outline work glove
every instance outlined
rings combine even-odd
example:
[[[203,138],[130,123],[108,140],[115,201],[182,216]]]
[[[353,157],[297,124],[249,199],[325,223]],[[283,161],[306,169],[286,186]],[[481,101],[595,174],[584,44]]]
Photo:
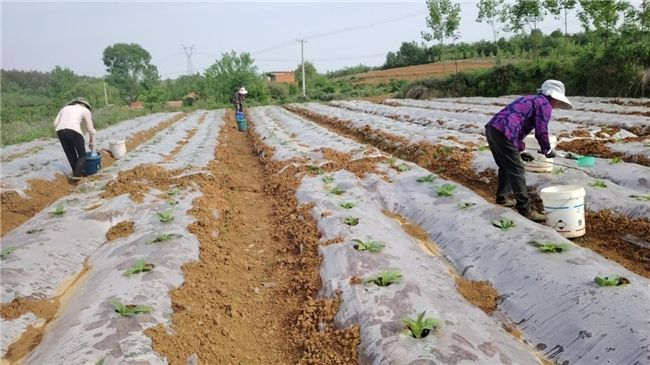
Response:
[[[545,155],[546,158],[555,158],[556,156],[555,150],[551,149]],[[538,151],[539,154],[542,154],[542,151]]]
[[[527,152],[524,152],[520,154],[522,160],[526,162],[530,162],[534,160],[535,159],[531,154]]]

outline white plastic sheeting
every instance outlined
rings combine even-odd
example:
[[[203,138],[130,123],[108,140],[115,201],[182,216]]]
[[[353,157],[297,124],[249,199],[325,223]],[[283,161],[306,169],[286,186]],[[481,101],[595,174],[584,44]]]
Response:
[[[650,356],[650,345],[647,334],[650,315],[649,280],[572,243],[550,228],[531,222],[507,209],[490,204],[470,190],[459,185],[451,198],[436,197],[432,187],[448,182],[438,178],[433,184],[416,183],[416,179],[430,172],[410,164],[412,169],[402,174],[386,168],[390,182],[371,174],[362,181],[343,171],[335,173],[335,184],[347,192],[340,198],[328,196],[318,178],[306,178],[298,191],[299,201],[316,203],[313,214],[325,239],[343,236],[345,243],[321,248],[324,258],[321,270],[324,286],[322,294],[327,295],[338,289],[344,291],[337,322],[343,325],[360,322],[362,334],[360,353],[363,360],[374,363],[406,362],[418,358],[440,363],[462,362],[462,358],[449,356],[456,348],[452,344],[459,339],[444,329],[429,347],[398,335],[401,317],[434,307],[442,308],[428,312],[443,319],[454,318],[446,325],[449,332],[464,326],[463,317],[472,318],[479,311],[466,312],[462,299],[450,309],[444,304],[453,297],[448,275],[445,282],[440,270],[444,265],[437,256],[416,255],[419,247],[391,221],[377,213],[381,208],[399,214],[422,227],[439,246],[456,270],[470,280],[489,280],[501,295],[498,309],[519,326],[528,341],[555,363],[583,364],[604,363],[644,364]],[[404,283],[386,288],[348,285],[350,276],[375,274],[382,268],[400,268],[405,275]],[[382,240],[387,244],[386,252],[378,254],[363,254],[352,250],[350,240],[354,238]],[[551,255],[540,253],[528,242],[534,239],[564,243],[572,247],[567,253]],[[632,281],[628,287],[600,288],[593,283],[594,276],[616,273]],[[459,335],[470,342],[481,337],[490,318],[486,318]],[[491,225],[491,219],[509,217],[518,224],[512,231],[504,232]],[[353,213],[360,218],[359,226],[349,227],[342,224],[340,219]],[[343,211],[338,206],[344,200],[360,204],[351,211]],[[458,207],[462,201],[477,204],[465,210]],[[516,354],[519,343],[505,348]],[[492,358],[481,363],[506,362]],[[290,129],[282,131],[288,135],[298,131]],[[434,292],[439,287],[448,289],[441,293]],[[366,191],[358,190],[360,183]],[[279,147],[269,140],[271,147]],[[318,144],[328,143],[326,138]]]
[[[40,345],[29,355],[26,364],[58,363],[95,363],[104,357],[106,364],[145,362],[160,364],[167,362],[152,351],[150,339],[143,334],[142,329],[161,323],[168,324],[172,310],[168,290],[183,283],[181,265],[198,257],[198,240],[184,229],[195,219],[186,215],[198,193],[185,190],[173,197],[178,205],[168,206],[163,192],[153,190],[146,195],[144,204],[133,203],[125,194],[108,200],[100,198],[102,188],[120,173],[141,164],[158,164],[168,169],[190,166],[183,174],[207,172],[201,171],[213,157],[218,141],[218,133],[224,125],[222,110],[214,112],[197,112],[159,133],[102,172],[97,181],[89,181],[79,186],[74,194],[63,198],[5,236],[1,245],[18,248],[2,263],[2,303],[8,303],[16,297],[35,298],[49,298],[60,294],[65,285],[82,271],[83,262],[88,258],[91,269],[81,277],[79,283],[57,318],[50,325]],[[119,318],[109,303],[113,299],[129,304],[141,304],[153,306],[153,313],[132,318]],[[111,226],[125,220],[134,222],[135,232],[127,237],[104,243],[106,233]],[[152,272],[125,279],[122,273],[140,257],[156,265]],[[3,328],[19,328],[6,342],[10,343],[24,328],[25,317],[12,321],[2,321]],[[174,160],[164,161],[181,140],[194,128],[198,129],[192,139],[180,149]],[[162,233],[176,233],[181,235],[167,242],[149,245],[144,244]],[[174,220],[167,224],[160,223],[156,214],[168,209],[174,211]],[[61,217],[53,217],[48,213],[60,202],[64,203],[66,213]],[[206,116],[204,123],[199,123],[201,114]]]
[[[71,169],[58,139],[47,139],[14,146],[2,147],[3,160],[0,166],[2,173],[1,191],[13,190],[22,195],[24,190],[29,187],[28,180],[34,179],[53,180],[57,174],[71,175]],[[158,113],[122,122],[104,129],[97,131],[96,140],[96,149],[108,149],[110,140],[125,139],[137,133],[154,127],[166,120],[173,118],[179,113]],[[22,155],[5,162],[6,157],[12,156]]]

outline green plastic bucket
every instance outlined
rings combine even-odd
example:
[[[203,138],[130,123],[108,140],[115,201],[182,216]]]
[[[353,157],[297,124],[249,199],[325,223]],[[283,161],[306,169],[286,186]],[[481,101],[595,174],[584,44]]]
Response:
[[[577,166],[582,167],[593,167],[595,164],[595,157],[591,156],[585,156],[577,158],[576,162]]]
[[[247,123],[245,119],[239,119],[241,120],[237,120],[237,126],[239,130],[243,132],[247,130]]]

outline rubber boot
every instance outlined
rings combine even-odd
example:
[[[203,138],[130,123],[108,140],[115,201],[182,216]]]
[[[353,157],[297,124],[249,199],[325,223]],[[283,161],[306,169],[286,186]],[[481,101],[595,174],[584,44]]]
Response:
[[[81,156],[77,159],[73,173],[73,177],[84,177],[86,157],[85,156]]]

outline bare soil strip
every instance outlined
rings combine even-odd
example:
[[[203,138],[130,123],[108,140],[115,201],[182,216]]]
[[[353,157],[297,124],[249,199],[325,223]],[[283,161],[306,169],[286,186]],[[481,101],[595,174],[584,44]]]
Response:
[[[354,129],[349,123],[310,112],[288,107],[290,111],[309,119],[330,130],[357,141],[370,144],[402,159],[407,160],[471,189],[488,201],[493,201],[496,190],[496,174],[492,169],[478,174],[472,168],[471,163],[472,159],[471,150],[447,149],[425,142],[413,143],[405,139],[391,135],[385,132],[367,127],[361,130]],[[586,211],[587,228],[585,236],[574,240],[574,242],[624,266],[642,276],[650,277],[650,250],[625,240],[625,236],[630,234],[643,241],[650,242],[650,219],[630,219],[614,212],[608,211],[594,212]],[[534,205],[541,206],[541,201],[536,194],[531,194]]]
[[[53,180],[34,179],[27,182],[31,185],[25,192],[27,196],[26,198],[21,197],[18,193],[13,191],[3,192],[0,196],[0,207],[1,225],[0,237],[4,235],[26,221],[61,197],[69,195],[78,182],[67,178],[64,174],[57,174]],[[149,129],[136,133],[126,141],[127,150],[132,150],[149,139],[158,132],[165,129],[185,116],[183,112]],[[102,150],[102,167],[107,167],[113,164],[115,161],[107,150]],[[61,152],[61,159],[65,158],[62,150]]]
[[[253,151],[272,153],[251,131],[248,135],[251,145],[247,144],[246,135],[235,130],[232,112],[228,113],[226,126],[220,136],[220,143],[209,169],[215,177],[198,182],[203,196],[196,199],[190,212],[198,220],[188,228],[200,240],[200,261],[184,265],[185,284],[171,291],[173,310],[171,334],[161,325],[145,331],[153,340],[153,348],[168,358],[169,364],[184,364],[194,353],[201,364],[266,364],[325,363],[354,364],[357,357],[358,329],[337,330],[332,323],[338,307],[338,300],[315,300],[320,283],[319,271],[320,261],[317,251],[319,236],[308,207],[298,207],[294,192],[300,182],[294,176],[297,170],[289,168],[279,175],[280,164],[263,159],[261,165]]]

